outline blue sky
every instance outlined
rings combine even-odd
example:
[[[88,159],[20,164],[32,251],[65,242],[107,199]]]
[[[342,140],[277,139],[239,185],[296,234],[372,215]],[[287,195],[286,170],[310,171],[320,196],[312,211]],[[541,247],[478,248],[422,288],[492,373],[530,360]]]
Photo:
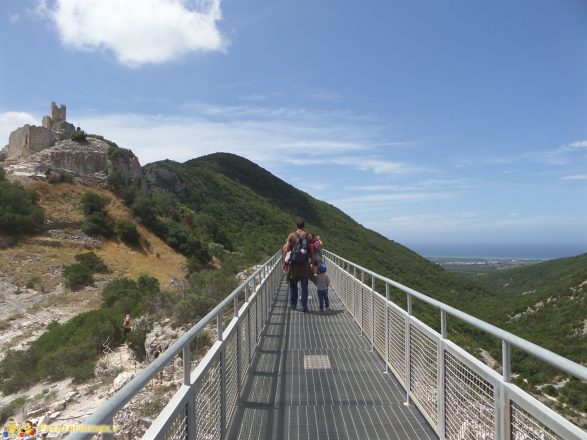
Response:
[[[303,190],[338,207],[363,224],[425,255],[562,256],[587,252],[587,3],[583,0],[425,0],[343,2],[331,0],[99,0],[2,0],[0,4],[0,144],[6,144],[9,132],[23,123],[39,123],[52,101],[68,105],[68,119],[91,133],[99,133],[136,152],[143,164],[167,158],[182,161],[216,151],[229,151],[246,157]]]

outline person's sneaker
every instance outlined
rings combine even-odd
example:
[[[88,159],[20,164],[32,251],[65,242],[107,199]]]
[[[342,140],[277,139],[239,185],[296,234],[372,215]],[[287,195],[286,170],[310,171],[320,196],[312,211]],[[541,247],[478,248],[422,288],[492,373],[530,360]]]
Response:
[[[289,308],[291,310],[296,310],[296,306],[294,305],[290,305]]]
[[[303,313],[305,313],[309,310],[306,308],[302,308],[299,310]]]
[[[324,310],[324,308],[322,307],[320,307],[320,311],[323,312]]]

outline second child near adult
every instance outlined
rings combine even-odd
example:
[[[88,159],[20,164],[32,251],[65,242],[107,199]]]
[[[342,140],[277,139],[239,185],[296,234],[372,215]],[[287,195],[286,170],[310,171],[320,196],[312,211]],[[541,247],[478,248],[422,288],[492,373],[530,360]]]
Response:
[[[330,280],[327,274],[326,276],[327,267],[322,263],[319,268],[319,272],[315,276],[314,280],[315,280],[318,295],[320,311],[324,311],[324,307],[329,308],[328,287],[329,289]]]

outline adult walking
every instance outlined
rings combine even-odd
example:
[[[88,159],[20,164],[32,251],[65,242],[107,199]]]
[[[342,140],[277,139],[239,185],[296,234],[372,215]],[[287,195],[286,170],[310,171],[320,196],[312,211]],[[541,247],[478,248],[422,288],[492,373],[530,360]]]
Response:
[[[298,281],[301,285],[301,312],[307,312],[308,308],[308,282],[309,278],[312,274],[311,264],[315,258],[314,248],[308,239],[307,233],[304,231],[305,223],[303,219],[299,219],[296,223],[297,230],[289,234],[287,242],[287,252],[289,252],[288,271],[287,277],[289,282],[290,297],[289,300],[290,309],[296,309],[298,301]]]

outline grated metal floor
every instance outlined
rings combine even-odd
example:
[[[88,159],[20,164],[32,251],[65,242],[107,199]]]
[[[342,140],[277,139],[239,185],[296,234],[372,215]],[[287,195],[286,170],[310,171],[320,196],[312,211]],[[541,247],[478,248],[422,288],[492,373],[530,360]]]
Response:
[[[370,350],[370,345],[359,335],[357,327],[334,293],[330,293],[331,309],[321,313],[318,308],[315,286],[310,282],[309,314],[288,310],[287,303],[288,288],[285,282],[281,288],[248,376],[228,437],[232,439],[321,439],[438,439],[436,435],[415,406],[404,406],[405,393],[391,374],[383,374],[385,366],[381,358]]]

